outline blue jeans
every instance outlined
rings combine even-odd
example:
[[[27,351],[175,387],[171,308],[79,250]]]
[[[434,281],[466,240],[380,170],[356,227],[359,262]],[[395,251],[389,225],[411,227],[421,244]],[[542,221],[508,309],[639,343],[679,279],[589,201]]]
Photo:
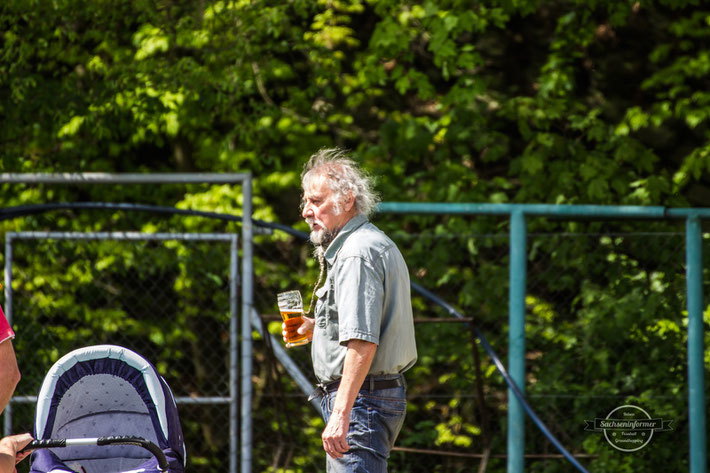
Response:
[[[398,387],[371,391],[367,388],[363,388],[358,394],[350,415],[350,424],[347,436],[347,440],[350,450],[341,458],[335,459],[326,454],[327,473],[387,473],[387,459],[404,422],[406,411],[406,390],[404,386]],[[333,391],[322,397],[321,403],[324,419],[327,424],[331,414],[337,391]]]

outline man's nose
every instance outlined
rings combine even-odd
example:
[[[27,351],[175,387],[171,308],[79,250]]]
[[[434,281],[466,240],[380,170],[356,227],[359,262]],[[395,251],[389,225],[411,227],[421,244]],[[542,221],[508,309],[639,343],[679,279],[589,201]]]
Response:
[[[313,212],[311,207],[310,204],[307,203],[303,205],[302,216],[303,218],[307,218],[313,215]]]

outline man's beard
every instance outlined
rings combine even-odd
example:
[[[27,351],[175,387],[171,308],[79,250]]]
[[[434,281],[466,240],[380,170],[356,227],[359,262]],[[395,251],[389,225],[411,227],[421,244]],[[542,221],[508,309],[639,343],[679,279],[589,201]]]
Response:
[[[312,219],[306,219],[306,221],[312,229],[314,223],[318,224],[320,228],[319,230],[312,230],[310,234],[310,241],[318,248],[322,248],[323,252],[325,250],[337,235],[338,231],[332,231],[326,228],[323,223],[318,220]]]

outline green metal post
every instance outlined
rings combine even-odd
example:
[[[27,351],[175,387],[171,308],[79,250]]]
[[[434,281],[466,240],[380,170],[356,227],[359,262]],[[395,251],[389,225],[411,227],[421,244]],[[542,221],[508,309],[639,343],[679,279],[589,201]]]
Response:
[[[511,215],[510,238],[509,299],[509,373],[522,393],[525,389],[525,304],[526,282],[526,225],[525,216],[522,211],[514,211]],[[508,390],[508,400],[507,469],[507,473],[524,473],[524,440],[525,413],[522,406],[517,400],[512,391]]]
[[[687,288],[688,330],[688,366],[689,412],[690,473],[705,473],[707,468],[706,459],[706,432],[704,388],[704,358],[703,339],[704,335],[703,318],[702,269],[702,236],[700,222],[698,216],[689,216],[686,221],[686,266]]]

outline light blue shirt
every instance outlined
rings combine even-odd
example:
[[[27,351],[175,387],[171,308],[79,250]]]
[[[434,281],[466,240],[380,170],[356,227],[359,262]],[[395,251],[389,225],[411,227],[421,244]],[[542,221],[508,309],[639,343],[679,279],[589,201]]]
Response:
[[[371,375],[386,375],[402,373],[415,363],[417,356],[410,291],[409,273],[405,262],[394,242],[367,220],[364,216],[358,215],[349,220],[328,247],[325,256],[328,267],[328,273],[325,284],[315,292],[318,298],[315,310],[316,321],[311,352],[316,377],[324,384],[341,378],[347,343],[352,339],[364,340],[378,345],[369,373]]]

